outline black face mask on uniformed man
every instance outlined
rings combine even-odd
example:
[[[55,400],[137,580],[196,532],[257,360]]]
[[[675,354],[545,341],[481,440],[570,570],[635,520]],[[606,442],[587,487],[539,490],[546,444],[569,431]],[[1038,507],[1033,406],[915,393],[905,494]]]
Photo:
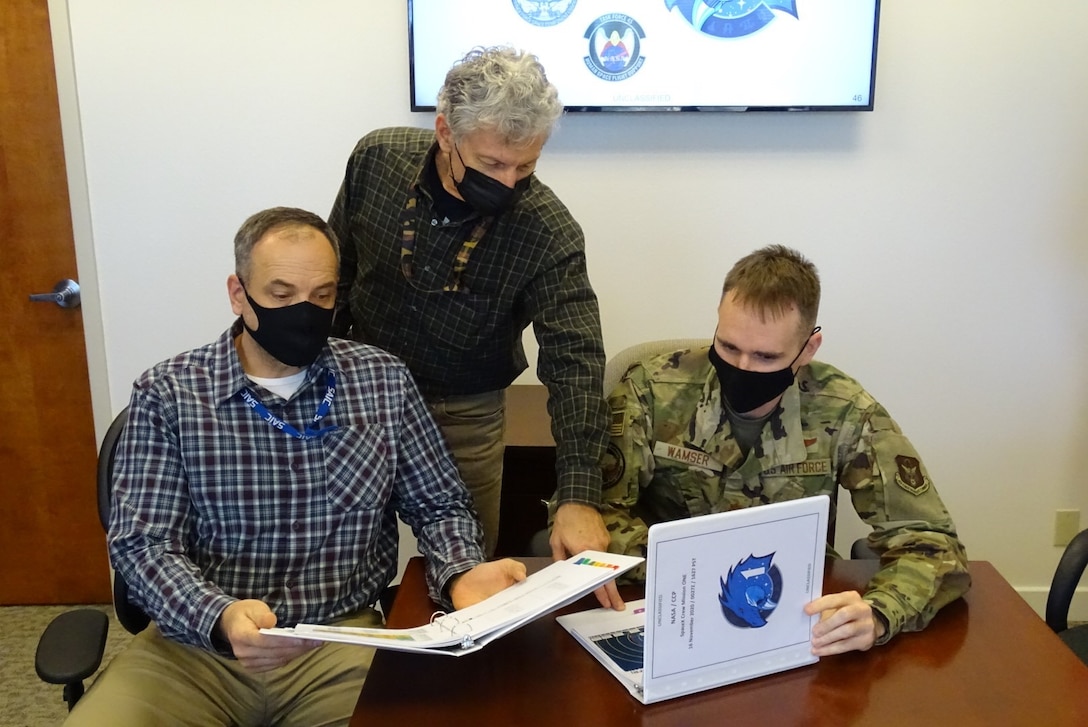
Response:
[[[465,171],[462,179],[459,183],[452,173],[452,160],[450,164],[451,178],[457,191],[469,205],[486,217],[496,216],[512,208],[531,183],[531,175],[516,182],[514,187],[510,187],[480,171],[468,166],[460,155],[459,149],[453,145]]]
[[[804,351],[809,339],[805,343],[792,361],[784,369],[768,372],[747,371],[732,365],[721,358],[713,344],[709,347],[708,358],[716,371],[725,401],[734,412],[741,414],[754,411],[783,393],[794,382],[795,376],[792,366]],[[815,327],[809,338],[821,328]]]
[[[243,321],[243,325],[257,343],[275,359],[286,365],[299,367],[308,366],[315,360],[326,343],[331,332],[334,310],[323,308],[307,301],[276,308],[266,308],[256,303],[246,290],[246,297],[257,318],[258,328],[252,329]]]

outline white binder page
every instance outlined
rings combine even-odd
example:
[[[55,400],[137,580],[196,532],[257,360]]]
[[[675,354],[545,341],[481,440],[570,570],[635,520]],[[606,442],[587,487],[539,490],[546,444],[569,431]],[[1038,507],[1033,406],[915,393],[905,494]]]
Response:
[[[408,629],[345,627],[301,623],[292,628],[261,629],[263,633],[280,636],[349,643],[389,649],[458,655],[477,650],[485,644],[538,617],[570,603],[642,562],[643,558],[593,551],[585,551],[566,560],[553,563],[525,579],[472,606],[447,614],[439,612],[430,624]]]

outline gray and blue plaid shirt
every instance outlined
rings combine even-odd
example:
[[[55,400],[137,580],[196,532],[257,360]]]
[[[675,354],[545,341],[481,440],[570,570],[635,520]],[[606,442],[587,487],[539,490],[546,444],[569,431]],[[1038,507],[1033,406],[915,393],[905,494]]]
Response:
[[[426,559],[431,595],[438,602],[449,579],[483,561],[482,535],[467,492],[405,365],[395,357],[369,346],[333,338],[307,372],[305,384],[286,401],[246,379],[232,341],[242,330],[239,321],[215,342],[156,365],[135,382],[128,423],[119,446],[109,533],[110,560],[132,588],[132,599],[153,618],[166,637],[213,650],[212,632],[225,607],[238,598],[266,601],[282,625],[325,621],[373,603],[397,572],[397,514],[413,528]],[[326,371],[335,375],[335,395],[320,427],[336,427],[313,439],[296,439],[271,426],[242,399],[240,392],[247,387],[276,415],[302,432],[311,421],[327,391]]]

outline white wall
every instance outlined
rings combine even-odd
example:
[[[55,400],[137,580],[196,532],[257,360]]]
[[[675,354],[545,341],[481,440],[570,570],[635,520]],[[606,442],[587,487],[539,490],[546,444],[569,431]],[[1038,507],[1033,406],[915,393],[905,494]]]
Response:
[[[824,287],[822,356],[859,378],[887,406],[923,453],[973,558],[990,560],[1034,604],[1045,590],[1060,550],[1050,544],[1055,508],[1088,508],[1079,452],[1087,436],[1086,397],[1088,230],[1088,98],[1088,6],[1072,2],[1026,12],[1018,5],[966,0],[955,3],[920,0],[883,3],[875,112],[819,114],[574,114],[565,118],[542,158],[539,175],[565,200],[586,230],[591,275],[601,300],[606,347],[611,352],[646,338],[710,335],[721,277],[737,256],[776,241],[801,248],[820,266]],[[327,213],[354,140],[373,127],[400,124],[431,126],[431,115],[409,113],[405,3],[399,2],[252,0],[149,3],[138,0],[67,0],[79,116],[66,114],[66,128],[81,122],[86,181],[89,230],[76,230],[97,265],[105,370],[92,374],[110,394],[95,401],[99,421],[125,405],[131,380],[152,362],[215,337],[231,320],[223,283],[232,266],[230,240],[244,217],[260,208],[285,203]]]

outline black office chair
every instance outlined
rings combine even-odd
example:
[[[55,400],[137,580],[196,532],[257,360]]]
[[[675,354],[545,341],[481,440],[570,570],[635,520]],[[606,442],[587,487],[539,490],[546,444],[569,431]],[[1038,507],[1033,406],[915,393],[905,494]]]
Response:
[[[64,686],[63,695],[70,711],[85,692],[83,680],[94,674],[101,665],[108,633],[109,619],[103,612],[95,609],[78,609],[58,615],[47,627],[40,638],[35,657],[35,665],[38,676],[45,682]],[[117,444],[128,419],[127,406],[117,416],[109,427],[99,450],[97,478],[98,514],[104,531],[108,529],[111,501],[113,473]],[[113,605],[118,620],[127,631],[134,635],[144,630],[150,622],[149,616],[128,600],[129,587],[121,575],[115,571],[113,581]],[[384,615],[388,614],[396,594],[396,586],[388,586],[379,597]]]
[[[108,632],[109,620],[103,612],[95,609],[79,609],[60,614],[49,624],[39,640],[35,660],[36,673],[45,682],[64,686],[63,696],[70,710],[84,694],[83,680],[95,673],[101,664]],[[109,428],[99,449],[97,479],[98,513],[104,532],[108,526],[116,445],[127,421],[128,411],[127,407],[117,415]],[[135,634],[146,628],[150,621],[146,614],[128,601],[128,585],[120,575],[115,573],[113,581],[113,604],[118,620],[130,633]]]
[[[1067,545],[1054,574],[1047,600],[1045,616],[1046,622],[1081,660],[1088,666],[1088,624],[1078,625],[1070,628],[1068,622],[1069,609],[1075,591],[1088,563],[1088,529],[1077,534]]]

